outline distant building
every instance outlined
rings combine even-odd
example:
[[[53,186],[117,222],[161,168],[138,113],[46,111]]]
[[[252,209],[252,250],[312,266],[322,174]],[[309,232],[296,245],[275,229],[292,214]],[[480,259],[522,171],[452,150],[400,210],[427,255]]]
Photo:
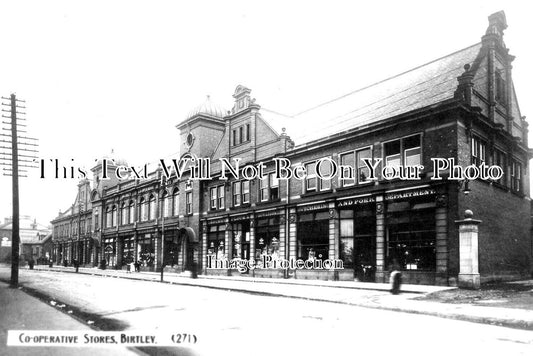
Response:
[[[43,242],[52,231],[51,227],[46,226],[42,224],[37,223],[36,219],[29,216],[21,215],[19,220],[20,238],[20,245],[19,249],[22,262],[32,258],[36,259],[46,255],[47,252],[50,257],[51,254],[51,249],[49,245],[46,252],[43,248]],[[4,223],[0,225],[0,262],[7,262],[11,261],[12,233],[12,217],[4,218]]]
[[[221,109],[209,99],[191,111],[177,127],[180,132],[182,158],[211,158],[211,181],[190,180],[188,171],[180,178],[163,179],[163,168],[153,170],[147,180],[119,180],[112,175],[114,167],[108,167],[111,179],[80,182],[78,197],[70,210],[52,221],[55,258],[58,263],[77,257],[83,264],[96,265],[103,259],[109,267],[122,268],[129,261],[139,261],[145,270],[159,270],[164,250],[164,265],[175,271],[190,270],[197,266],[203,274],[241,275],[238,270],[225,268],[208,269],[208,260],[268,258],[307,261],[342,261],[343,268],[316,269],[254,269],[248,276],[308,279],[387,281],[393,263],[399,264],[406,283],[456,285],[459,269],[458,221],[469,208],[481,222],[479,229],[479,262],[482,281],[524,276],[531,272],[531,220],[529,174],[528,124],[520,113],[512,79],[512,56],[503,41],[503,32],[507,26],[504,12],[490,15],[487,31],[478,43],[294,116],[287,116],[262,107],[251,97],[249,88],[239,85],[233,94],[234,106],[228,111]],[[453,158],[459,167],[497,165],[504,171],[499,180],[435,180],[432,158]],[[219,179],[222,173],[221,158],[241,158],[240,166],[266,164],[264,180]],[[279,180],[275,178],[273,160],[282,156],[308,173],[304,179]],[[343,178],[321,179],[314,168],[320,159],[349,167],[353,175]],[[381,168],[423,165],[419,180],[386,179]],[[363,163],[364,158],[381,159],[375,180],[369,179],[370,171]],[[334,167],[324,164],[322,173],[329,174]],[[92,170],[97,176],[102,174],[100,165]],[[84,209],[76,210],[81,197]]]

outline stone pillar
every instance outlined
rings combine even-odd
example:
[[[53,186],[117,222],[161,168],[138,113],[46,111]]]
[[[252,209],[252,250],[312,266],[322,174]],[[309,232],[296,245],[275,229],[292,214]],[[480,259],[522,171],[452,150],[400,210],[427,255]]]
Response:
[[[116,247],[116,269],[122,269],[122,265],[123,249],[123,238],[118,236],[117,235],[115,239],[116,243]]]
[[[386,282],[385,277],[385,220],[383,196],[377,196],[376,199],[376,268],[375,281],[383,283]]]
[[[435,212],[436,230],[436,272],[435,283],[438,285],[447,285],[448,281],[447,275],[448,257],[448,252],[447,239],[448,235],[447,226],[448,222],[447,220],[446,197],[443,195],[437,197],[437,207]]]
[[[329,234],[328,259],[332,260],[338,257],[338,249],[336,243],[338,240],[338,236],[336,236],[339,229],[338,224],[338,220],[336,214],[335,207],[335,203],[331,202],[328,206],[329,210]]]
[[[335,203],[331,202],[329,205],[329,238],[328,259],[333,260],[339,258],[339,236],[340,224],[337,211],[335,209]],[[332,278],[335,281],[339,280],[339,270],[328,271],[328,279]]]
[[[200,252],[202,257],[201,260],[201,273],[205,275],[206,274],[207,266],[207,234],[208,228],[207,221],[200,221],[199,227],[201,236],[201,252]]]
[[[255,215],[252,214],[252,215],[250,219],[250,240],[249,244],[250,252],[249,259],[255,259]]]
[[[153,265],[154,271],[159,270],[158,268],[159,264],[160,261],[158,257],[160,245],[159,238],[159,233],[153,233],[150,238],[154,240],[154,258]]]
[[[225,243],[224,249],[224,253],[227,259],[231,259],[231,255],[232,249],[231,250],[232,238],[232,233],[229,218],[225,220],[225,224],[224,245]]]
[[[224,247],[225,255],[226,259],[230,260],[232,259],[233,241],[233,230],[232,225],[228,217],[225,221],[225,242],[224,240],[225,245]],[[226,276],[231,276],[231,269],[228,268],[226,272]]]
[[[480,289],[480,278],[478,266],[478,226],[482,221],[473,219],[473,212],[470,210],[465,210],[465,218],[462,220],[455,221],[459,226],[459,244],[460,268],[458,282],[459,287],[461,288]]]
[[[289,214],[289,230],[288,234],[289,248],[289,259],[294,258],[295,260],[298,256],[297,255],[297,217],[296,210],[295,208],[291,208]]]
[[[133,239],[134,237],[133,246],[133,254],[134,262],[138,262],[138,238],[137,231],[134,231]]]

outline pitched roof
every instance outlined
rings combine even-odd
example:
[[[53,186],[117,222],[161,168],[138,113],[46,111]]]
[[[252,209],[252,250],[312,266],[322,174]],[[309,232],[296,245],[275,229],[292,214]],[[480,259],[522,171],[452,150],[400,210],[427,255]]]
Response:
[[[447,100],[453,98],[458,83],[456,78],[464,72],[464,65],[473,63],[481,49],[481,42],[392,77],[360,89],[356,90],[341,97],[319,105],[294,116],[286,116],[266,110],[263,116],[275,130],[281,133],[281,128],[286,128],[288,134],[297,146],[301,145],[314,140],[361,126],[373,123]]]

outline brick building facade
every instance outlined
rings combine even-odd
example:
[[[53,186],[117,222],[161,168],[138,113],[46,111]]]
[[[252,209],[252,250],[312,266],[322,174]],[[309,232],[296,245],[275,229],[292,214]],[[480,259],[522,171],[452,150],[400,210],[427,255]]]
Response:
[[[112,176],[117,160],[108,166],[111,179],[100,181],[101,165],[95,166],[93,182],[79,183],[86,201],[82,210],[75,208],[54,220],[55,259],[58,263],[76,256],[84,264],[96,265],[103,259],[108,266],[119,268],[132,261],[139,261],[143,269],[155,270],[161,267],[161,251],[164,251],[166,268],[178,272],[199,268],[203,274],[241,275],[237,269],[207,269],[209,260],[264,258],[310,261],[341,260],[344,268],[319,269],[253,269],[245,275],[262,277],[379,281],[386,281],[393,261],[399,264],[408,283],[455,285],[459,271],[458,229],[455,222],[469,208],[480,221],[479,258],[481,279],[516,278],[531,271],[528,125],[520,113],[512,81],[512,57],[502,40],[507,25],[503,11],[489,16],[489,27],[479,43],[294,116],[285,116],[260,106],[245,86],[238,86],[233,94],[234,106],[229,112],[221,109],[208,100],[193,110],[178,126],[183,158],[210,158],[210,180],[191,180],[187,170],[179,179],[174,175],[167,179],[165,173],[171,166],[154,169],[147,179],[121,181]],[[504,174],[499,180],[450,180],[444,172],[440,180],[435,179],[433,161],[435,157],[451,158],[461,167],[484,164],[501,166]],[[220,179],[225,170],[221,158],[234,165],[237,157],[241,167],[265,164],[264,179]],[[301,179],[278,179],[273,175],[274,159],[287,158],[294,167],[304,167],[308,175]],[[383,167],[424,165],[417,180],[387,179],[380,173]],[[317,161],[323,159],[322,174],[334,169],[330,162],[351,167],[352,176],[321,179],[315,170]],[[370,171],[363,161],[381,159],[376,179],[370,179]]]

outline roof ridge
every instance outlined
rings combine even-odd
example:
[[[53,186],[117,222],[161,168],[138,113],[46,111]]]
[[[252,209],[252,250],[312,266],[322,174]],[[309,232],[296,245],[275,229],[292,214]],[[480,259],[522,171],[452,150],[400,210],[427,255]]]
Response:
[[[400,73],[384,79],[361,88],[357,89],[345,94],[317,105],[311,108],[302,111],[290,116],[292,118],[296,117],[302,114],[309,112],[336,101],[367,89],[400,76],[416,70],[451,56],[479,45],[482,43],[478,42],[474,44],[461,49],[423,64],[410,69]]]

